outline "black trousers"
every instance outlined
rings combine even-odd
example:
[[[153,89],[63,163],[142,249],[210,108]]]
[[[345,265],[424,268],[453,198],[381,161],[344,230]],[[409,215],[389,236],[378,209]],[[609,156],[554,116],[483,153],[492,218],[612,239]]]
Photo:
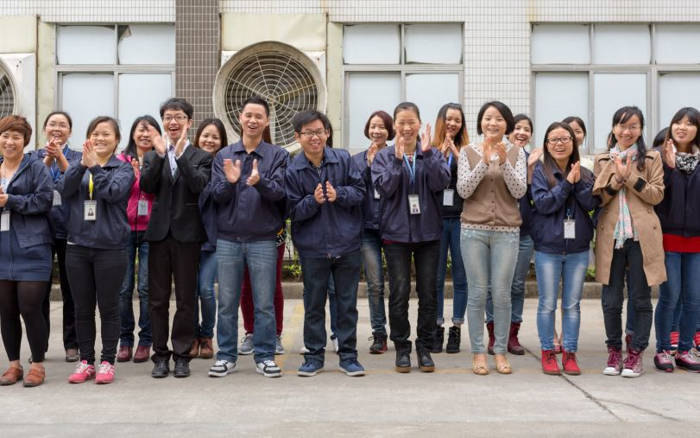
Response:
[[[639,242],[627,239],[622,249],[614,249],[610,272],[609,284],[602,287],[602,305],[607,339],[605,344],[620,349],[622,345],[622,327],[621,316],[624,299],[623,290],[627,267],[629,271],[627,278],[628,299],[635,313],[634,320],[631,327],[634,332],[632,346],[636,350],[644,350],[648,345],[653,316],[653,309],[651,301],[651,289],[648,284],[643,267],[643,256]]]
[[[65,265],[67,240],[63,239],[55,239],[52,249],[52,254],[57,256],[60,281],[60,286],[63,302],[63,339],[64,349],[74,348],[78,348],[75,319],[75,308],[69,283]],[[46,293],[42,308],[42,311],[46,320],[46,328],[50,334],[50,294],[52,282],[48,282]]]
[[[95,340],[96,336],[95,307],[99,308],[101,324],[102,351],[100,360],[114,364],[120,330],[119,317],[119,291],[125,275],[127,262],[125,249],[119,249],[111,250],[90,248],[76,245],[68,245],[66,252],[66,266],[75,304],[77,335],[81,360],[85,360],[91,364],[95,362]]]
[[[46,328],[46,319],[42,312],[42,305],[46,288],[46,282],[32,281],[20,281],[0,280],[0,325],[3,343],[10,361],[19,360],[22,335],[21,316],[24,321],[33,361],[38,362],[43,362],[48,343],[48,332]]]
[[[189,352],[195,337],[194,312],[197,287],[197,275],[200,255],[201,243],[185,243],[179,242],[169,235],[166,239],[158,242],[149,242],[149,255],[148,259],[149,273],[148,277],[149,291],[149,310],[152,329],[153,344],[154,350],[153,360],[169,359],[171,355],[177,358],[189,360]],[[176,310],[173,320],[172,332],[170,336],[172,344],[172,350],[168,349],[169,326],[169,306],[173,276],[175,285]]]
[[[409,339],[411,331],[408,315],[408,308],[411,285],[411,261],[414,260],[416,277],[416,292],[418,296],[418,313],[416,347],[419,350],[428,350],[431,346],[436,328],[437,300],[436,290],[437,264],[440,246],[440,241],[430,241],[417,243],[393,243],[384,245],[389,281],[389,309],[390,339],[394,342],[397,351],[411,351],[411,343]]]

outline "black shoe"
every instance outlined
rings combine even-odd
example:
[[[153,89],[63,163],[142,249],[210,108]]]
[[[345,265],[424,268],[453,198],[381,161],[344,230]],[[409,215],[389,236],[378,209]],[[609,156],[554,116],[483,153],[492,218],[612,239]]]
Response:
[[[436,326],[433,345],[429,352],[436,353],[442,353],[443,349],[444,339],[444,326]]]
[[[165,359],[159,359],[161,360],[156,360],[151,374],[153,378],[164,378],[168,376],[170,371],[169,366],[169,360]]]
[[[422,372],[433,372],[435,368],[435,365],[432,359],[430,352],[426,350],[417,350],[417,355],[418,359],[419,367]]]
[[[449,330],[448,341],[445,349],[446,353],[452,354],[460,352],[461,327],[454,324]]]
[[[397,350],[396,353],[396,357],[395,368],[397,372],[402,373],[409,373],[411,368],[410,350],[405,350],[401,351]]]
[[[176,358],[175,361],[174,373],[174,377],[179,378],[189,377],[190,375],[189,361],[185,358]]]
[[[373,333],[373,342],[368,351],[372,354],[381,354],[387,351],[388,347],[387,346],[387,334],[381,334]]]

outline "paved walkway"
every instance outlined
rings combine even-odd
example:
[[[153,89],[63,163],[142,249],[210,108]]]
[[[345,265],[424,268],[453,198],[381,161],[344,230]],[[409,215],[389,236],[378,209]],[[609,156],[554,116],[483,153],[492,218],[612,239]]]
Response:
[[[646,374],[636,380],[605,376],[600,373],[606,358],[603,341],[602,313],[598,299],[583,301],[579,357],[584,374],[575,377],[542,375],[539,364],[539,344],[535,327],[536,300],[527,299],[521,341],[528,350],[526,356],[509,356],[515,372],[508,377],[496,374],[491,361],[492,374],[482,377],[471,374],[466,329],[462,336],[462,353],[433,355],[437,366],[435,374],[424,374],[414,368],[409,375],[393,372],[394,350],[382,355],[369,355],[367,337],[370,333],[367,304],[364,299],[359,302],[360,316],[358,331],[360,360],[368,371],[365,377],[351,379],[337,370],[337,357],[328,352],[325,371],[313,378],[297,378],[304,308],[300,300],[286,300],[283,344],[288,354],[277,357],[286,374],[280,379],[267,379],[255,373],[252,356],[240,357],[237,372],[219,380],[205,376],[211,360],[192,360],[192,377],[185,379],[168,378],[159,380],[150,378],[151,362],[118,364],[116,381],[108,386],[91,384],[69,385],[66,380],[74,365],[64,363],[60,334],[60,302],[52,302],[52,330],[45,385],[37,388],[0,387],[0,437],[81,436],[229,436],[422,436],[429,434],[445,436],[648,436],[678,432],[695,436],[700,426],[700,375],[680,371],[670,374],[654,372],[651,354],[645,355]],[[416,301],[411,301],[411,311],[415,322]],[[446,316],[451,315],[451,301],[446,302]],[[23,350],[23,362],[29,353],[25,343]],[[7,364],[3,351],[0,369]]]

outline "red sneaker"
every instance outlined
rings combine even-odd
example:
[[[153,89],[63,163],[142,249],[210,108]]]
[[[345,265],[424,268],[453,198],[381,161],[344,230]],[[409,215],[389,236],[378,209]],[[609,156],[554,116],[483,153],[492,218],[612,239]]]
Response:
[[[611,375],[615,376],[620,375],[622,368],[622,353],[620,349],[614,347],[608,346],[608,350],[609,356],[606,365],[604,369],[603,374],[607,375]]]
[[[98,368],[96,376],[96,384],[107,384],[111,383],[114,379],[115,370],[115,366],[106,361],[102,361]]]
[[[559,375],[561,374],[554,350],[542,350],[541,353],[542,369],[544,374],[551,375]]]
[[[700,350],[700,331],[697,331],[695,334],[694,338],[694,342],[696,349]]]
[[[95,369],[94,365],[88,364],[85,359],[77,364],[75,371],[69,376],[69,383],[83,383],[86,381],[95,377]]]
[[[562,361],[562,365],[564,373],[570,375],[580,375],[581,371],[577,363],[576,356],[575,352],[571,352],[563,351]]]

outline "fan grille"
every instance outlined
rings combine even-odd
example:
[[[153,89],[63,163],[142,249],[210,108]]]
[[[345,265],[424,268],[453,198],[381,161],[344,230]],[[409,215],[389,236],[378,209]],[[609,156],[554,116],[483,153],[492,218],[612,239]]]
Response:
[[[235,132],[240,135],[241,131],[239,116],[244,101],[252,95],[262,96],[270,105],[270,129],[273,143],[285,146],[294,142],[294,132],[291,122],[293,116],[298,112],[317,108],[318,94],[316,83],[313,77],[304,65],[289,54],[274,50],[265,50],[250,55],[243,59],[231,70],[226,79],[224,96],[226,117],[233,127]]]
[[[13,114],[14,110],[14,92],[11,80],[9,76],[4,69],[0,66],[0,118]]]

